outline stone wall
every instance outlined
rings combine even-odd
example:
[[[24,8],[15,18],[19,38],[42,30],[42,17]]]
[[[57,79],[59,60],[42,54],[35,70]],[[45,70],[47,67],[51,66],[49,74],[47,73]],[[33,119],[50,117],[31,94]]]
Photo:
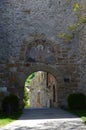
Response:
[[[57,107],[58,105],[58,97],[57,99],[58,95],[58,88],[57,83],[53,75],[47,72],[39,71],[37,72],[35,72],[35,77],[31,80],[30,85],[29,97],[30,101],[30,107],[35,108],[33,107],[38,108],[53,107]]]
[[[58,107],[59,105],[58,101],[59,103],[58,95],[58,80],[57,82],[55,78],[52,74],[48,73],[47,72],[47,76],[48,84],[47,82],[48,86],[47,84],[48,87],[47,87],[50,93],[49,97],[50,107]]]
[[[48,107],[47,104],[47,99],[48,101],[47,96],[46,90],[47,86],[47,77],[46,72],[38,71],[39,72],[35,72],[35,76],[32,80],[30,84],[30,90],[29,94],[30,102],[30,107],[35,108],[33,107],[38,108]]]
[[[23,88],[25,81],[25,80],[29,74],[37,70],[41,70],[48,71],[53,74],[56,78],[58,82],[59,92],[59,104],[60,106],[65,105],[67,105],[66,99],[67,99],[68,94],[72,92],[81,91],[85,93],[86,95],[86,79],[85,81],[86,73],[86,46],[85,41],[86,43],[86,36],[85,38],[86,31],[85,26],[81,32],[76,33],[75,37],[76,38],[72,39],[71,43],[67,43],[62,40],[58,40],[57,33],[60,32],[68,32],[68,25],[72,24],[76,20],[76,16],[72,10],[72,4],[75,2],[81,3],[85,8],[86,2],[85,0],[62,0],[64,1],[58,0],[18,0],[1,0],[0,3],[0,14],[1,18],[0,23],[0,87],[5,87],[7,88],[3,95],[5,96],[6,95],[10,93],[16,93],[20,98],[22,104],[23,92]],[[0,92],[1,96],[3,92]],[[34,51],[36,53],[33,53],[33,49]]]

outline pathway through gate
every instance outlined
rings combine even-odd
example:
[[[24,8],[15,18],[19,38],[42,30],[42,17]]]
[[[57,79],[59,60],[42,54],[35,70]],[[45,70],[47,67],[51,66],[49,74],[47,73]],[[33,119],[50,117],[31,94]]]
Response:
[[[22,115],[19,120],[16,121],[10,124],[5,127],[4,127],[1,129],[0,130],[71,130],[69,129],[76,130],[86,130],[86,126],[82,123],[81,119],[65,111],[58,108],[59,109],[56,109],[52,108],[54,109],[46,108],[48,109],[44,108],[46,109],[42,108],[44,109],[24,109],[24,111]]]

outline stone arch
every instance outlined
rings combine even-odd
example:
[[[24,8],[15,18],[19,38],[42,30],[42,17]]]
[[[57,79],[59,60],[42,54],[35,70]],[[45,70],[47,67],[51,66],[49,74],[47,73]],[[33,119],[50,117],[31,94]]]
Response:
[[[19,62],[20,60],[20,66],[23,66],[23,70],[18,68],[18,70],[22,71],[24,73],[20,74],[24,76],[21,77],[25,77],[25,80],[28,76],[29,75],[34,72],[37,71],[43,71],[51,73],[57,80],[57,77],[59,77],[57,70],[54,65],[58,62],[57,61],[58,51],[60,51],[60,46],[57,44],[49,40],[44,36],[46,35],[40,34],[35,34],[33,35],[32,35],[26,38],[25,39],[22,44],[21,46],[20,53]],[[41,59],[36,60],[36,61],[33,59],[28,60],[28,55],[30,55],[31,50],[35,51],[34,55],[33,53],[34,56],[37,55],[38,52],[38,55],[41,55],[41,52],[39,52],[43,50],[42,54],[43,54],[42,58],[46,58],[41,60]],[[47,52],[46,48],[47,48],[49,52]],[[37,49],[36,51],[34,48],[34,47]],[[45,56],[45,55],[49,55],[50,56]],[[20,80],[23,81],[24,79]],[[43,49],[44,47],[44,51]]]
[[[37,64],[39,65],[34,65],[30,67],[26,68],[25,68],[24,72],[26,76],[26,77],[32,73],[38,71],[42,71],[51,73],[57,80],[58,74],[58,73],[54,67],[47,65],[41,64]]]
[[[26,67],[25,66],[21,72],[19,71],[18,71],[16,76],[18,76],[16,78],[19,85],[20,86],[24,87],[25,81],[28,76],[32,73],[34,72],[41,71],[48,72],[52,74],[59,83],[58,78],[60,75],[59,74],[59,70],[57,73],[57,70],[53,67],[49,65],[39,64],[38,65],[34,65]]]
[[[36,36],[32,36],[24,40],[20,50],[20,54],[19,61],[20,62],[17,68],[17,72],[16,77],[17,86],[20,86],[20,90],[19,94],[22,102],[23,94],[23,93],[25,81],[30,74],[34,72],[41,71],[43,71],[51,73],[59,83],[58,78],[59,76],[60,78],[59,72],[60,71],[56,69],[55,65],[57,62],[58,50],[60,50],[60,48],[57,44],[52,42],[52,41],[46,39],[43,35],[39,36],[40,35],[34,35]],[[40,57],[41,54],[41,59]]]
[[[24,70],[19,77],[19,81],[22,81],[22,84],[19,85],[22,86],[22,93],[24,89],[25,82],[28,76],[34,72],[41,71],[47,72],[51,74],[52,74],[52,76],[56,79],[56,83],[57,85],[58,77],[59,76],[57,71],[55,71],[57,70],[52,67],[48,65],[44,65],[38,64],[40,65],[34,65],[30,67],[26,68],[28,67],[24,68]],[[56,90],[55,94],[56,92],[56,101],[55,99],[56,104],[52,104],[56,106],[51,106],[50,104],[51,107],[55,107],[59,106],[59,105],[58,101],[59,103],[58,96],[58,91],[59,83],[56,87],[55,92]]]

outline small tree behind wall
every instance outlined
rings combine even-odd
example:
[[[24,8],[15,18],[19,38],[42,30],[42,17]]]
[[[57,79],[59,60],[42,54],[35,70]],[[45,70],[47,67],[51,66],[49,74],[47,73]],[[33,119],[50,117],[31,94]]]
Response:
[[[29,93],[27,89],[29,88],[25,88],[29,86],[31,81],[35,76],[35,72],[31,74],[31,76],[30,74],[26,80],[24,88],[24,96],[23,100],[24,104],[24,108],[25,106],[26,108],[30,106],[29,102],[28,101],[29,97]]]
[[[24,96],[23,101],[24,103],[24,107],[29,107],[28,100],[29,94],[25,86],[24,88]]]
[[[75,13],[77,19],[74,23],[74,24],[69,25],[68,29],[69,27],[68,33],[60,32],[58,34],[58,38],[62,39],[69,43],[70,41],[71,43],[71,41],[75,36],[76,33],[81,31],[84,27],[84,26],[86,23],[86,10],[83,8],[85,7],[83,7],[79,4],[78,3],[74,3],[72,6],[73,10]]]

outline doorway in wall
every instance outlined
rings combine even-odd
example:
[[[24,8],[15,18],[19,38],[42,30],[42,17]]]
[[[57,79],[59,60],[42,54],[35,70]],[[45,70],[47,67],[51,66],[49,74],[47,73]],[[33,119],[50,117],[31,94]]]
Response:
[[[45,108],[56,107],[58,106],[57,101],[58,97],[57,99],[58,95],[57,88],[57,82],[55,78],[51,73],[43,71],[36,71],[38,72],[34,72],[28,76],[25,82],[24,91],[24,99],[23,99],[25,107],[36,108]]]

